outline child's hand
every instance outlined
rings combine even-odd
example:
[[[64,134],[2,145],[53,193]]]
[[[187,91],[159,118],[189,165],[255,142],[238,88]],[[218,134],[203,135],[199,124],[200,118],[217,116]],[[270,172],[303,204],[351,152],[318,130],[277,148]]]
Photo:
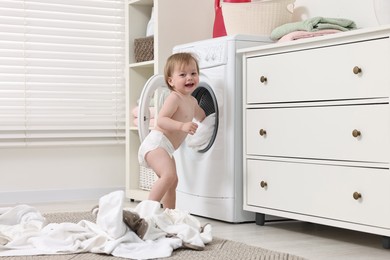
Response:
[[[182,131],[183,131],[187,133],[192,135],[195,134],[196,131],[198,127],[198,124],[197,124],[193,122],[188,122],[183,124]]]

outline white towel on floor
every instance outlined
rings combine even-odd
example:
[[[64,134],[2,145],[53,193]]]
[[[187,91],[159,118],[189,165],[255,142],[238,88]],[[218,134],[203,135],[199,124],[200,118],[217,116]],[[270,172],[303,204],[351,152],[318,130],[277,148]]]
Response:
[[[169,234],[174,235],[179,238],[185,243],[193,246],[198,249],[204,248],[206,244],[212,241],[211,225],[202,226],[198,219],[197,219],[185,211],[177,209],[161,209],[160,205],[161,204],[155,201],[145,200],[138,204],[135,209],[127,209],[138,213],[140,217],[145,219],[148,223],[148,228],[143,240],[153,240],[162,238]]]
[[[186,241],[195,245],[201,245],[211,241],[211,228],[208,228],[201,234],[196,220],[188,214],[178,210],[170,211],[162,211],[159,207],[159,203],[148,201],[141,202],[134,210],[143,217],[156,224],[153,229],[159,232],[155,239],[143,241],[134,232],[123,226],[122,213],[124,195],[123,191],[116,191],[102,197],[99,201],[99,209],[96,223],[85,220],[75,223],[51,223],[47,225],[44,217],[34,208],[27,205],[22,205],[11,208],[0,208],[0,256],[35,255],[44,254],[64,254],[88,252],[109,254],[114,256],[135,259],[148,259],[168,257]],[[174,232],[178,235],[169,239],[164,234]]]
[[[96,221],[97,225],[105,231],[108,235],[114,239],[117,239],[125,235],[127,231],[127,227],[123,221],[123,216],[122,212],[123,206],[123,192],[113,192],[99,199],[99,210]]]

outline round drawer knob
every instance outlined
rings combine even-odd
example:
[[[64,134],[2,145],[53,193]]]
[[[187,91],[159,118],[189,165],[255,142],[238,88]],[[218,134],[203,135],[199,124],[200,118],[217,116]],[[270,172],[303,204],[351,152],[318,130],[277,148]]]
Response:
[[[259,132],[260,136],[265,136],[267,133],[265,129],[260,129]]]
[[[359,198],[363,198],[362,197],[361,193],[357,192],[354,192],[353,194],[353,198],[356,200],[361,199]]]
[[[353,68],[353,73],[356,74],[358,74],[362,72],[362,69],[360,67],[356,66]]]
[[[260,185],[262,188],[266,188],[267,186],[267,182],[263,181],[262,182],[261,180]]]
[[[266,83],[267,81],[267,77],[263,76],[260,77],[260,82],[262,83]]]
[[[352,131],[352,136],[356,138],[357,137],[361,136],[361,132],[359,130],[355,129]]]

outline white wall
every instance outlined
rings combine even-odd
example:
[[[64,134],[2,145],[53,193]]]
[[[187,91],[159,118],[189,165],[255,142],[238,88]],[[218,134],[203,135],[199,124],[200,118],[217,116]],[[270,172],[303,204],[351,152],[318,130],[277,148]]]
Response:
[[[0,205],[20,203],[28,203],[52,201],[79,200],[84,200],[97,199],[103,195],[111,191],[120,189],[124,190],[125,184],[125,147],[123,146],[85,147],[30,148],[6,149],[0,149]]]
[[[375,15],[374,10],[373,4],[373,0],[296,0],[293,19],[297,21],[303,20],[312,17],[317,16],[339,18],[346,18],[355,21],[358,28],[372,27],[378,25]]]

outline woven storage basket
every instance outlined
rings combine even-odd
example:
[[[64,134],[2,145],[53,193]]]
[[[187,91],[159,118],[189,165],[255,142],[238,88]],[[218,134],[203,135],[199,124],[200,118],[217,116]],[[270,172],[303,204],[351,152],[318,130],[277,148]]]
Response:
[[[158,177],[152,169],[142,166],[140,166],[139,184],[139,188],[144,190],[148,190],[149,191],[154,183],[158,178]]]
[[[230,3],[222,2],[221,5],[227,35],[243,34],[252,35],[264,35],[268,36],[271,34],[272,30],[281,25],[291,22],[295,0],[259,0],[246,3]]]
[[[154,39],[153,35],[148,37],[140,38],[134,40],[134,50],[135,58],[136,62],[148,61],[154,59]]]

